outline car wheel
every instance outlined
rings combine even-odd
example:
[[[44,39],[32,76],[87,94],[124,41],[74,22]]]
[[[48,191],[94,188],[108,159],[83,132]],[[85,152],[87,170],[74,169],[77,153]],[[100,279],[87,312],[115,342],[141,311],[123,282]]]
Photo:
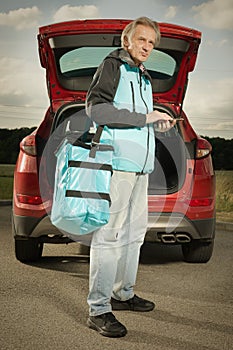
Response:
[[[182,245],[182,250],[184,258],[184,261],[191,263],[205,263],[209,261],[213,253],[214,241],[208,242],[204,242],[195,241]]]
[[[39,260],[41,258],[43,249],[43,243],[39,242],[39,240],[35,238],[30,238],[26,239],[15,239],[15,253],[17,260],[21,261],[22,262],[31,262]]]

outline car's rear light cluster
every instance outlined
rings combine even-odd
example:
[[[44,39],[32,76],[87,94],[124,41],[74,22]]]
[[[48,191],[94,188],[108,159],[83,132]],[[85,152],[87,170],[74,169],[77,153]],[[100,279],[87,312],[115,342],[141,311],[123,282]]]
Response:
[[[23,204],[27,204],[38,205],[42,204],[42,200],[41,196],[31,195],[29,195],[17,194],[17,198],[19,202],[19,203]]]
[[[34,156],[38,155],[37,154],[36,147],[35,135],[33,134],[28,136],[27,136],[22,140],[20,144],[20,149],[21,147],[22,151],[29,155]]]
[[[202,138],[200,138],[197,140],[196,151],[196,159],[198,159],[203,158],[207,156],[211,153],[212,149],[212,147],[210,143],[206,140]]]
[[[191,199],[190,203],[189,201],[189,206],[193,207],[197,207],[210,206],[212,204],[213,200],[214,199],[206,198],[202,198],[198,199]]]

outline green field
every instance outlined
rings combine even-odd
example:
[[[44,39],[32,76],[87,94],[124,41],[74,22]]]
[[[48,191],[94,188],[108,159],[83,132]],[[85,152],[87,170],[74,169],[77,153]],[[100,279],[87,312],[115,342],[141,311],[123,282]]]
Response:
[[[216,205],[217,219],[223,221],[233,222],[233,171],[216,171]],[[0,165],[0,199],[12,199],[13,178],[13,174],[15,165]]]
[[[216,215],[218,220],[220,221],[224,221],[233,222],[233,171],[216,171]]]
[[[15,165],[4,165],[0,164],[0,199],[12,199],[13,177],[14,169]]]

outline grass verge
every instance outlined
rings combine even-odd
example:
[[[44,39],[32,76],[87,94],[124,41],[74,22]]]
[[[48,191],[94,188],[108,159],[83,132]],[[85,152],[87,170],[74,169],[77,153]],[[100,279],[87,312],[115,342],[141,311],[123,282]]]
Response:
[[[216,171],[216,216],[218,221],[222,221],[233,222],[233,171]]]
[[[0,164],[0,199],[5,200],[12,199],[13,180],[14,172],[15,165],[10,164],[8,165]]]

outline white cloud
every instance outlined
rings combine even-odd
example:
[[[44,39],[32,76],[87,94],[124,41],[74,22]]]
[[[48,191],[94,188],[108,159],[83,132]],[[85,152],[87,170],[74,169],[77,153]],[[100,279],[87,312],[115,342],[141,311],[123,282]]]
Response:
[[[0,58],[0,85],[3,89],[0,89],[0,128],[15,128],[25,126],[29,127],[38,125],[43,118],[46,110],[49,106],[49,102],[45,80],[45,72],[39,65],[37,61],[28,61],[5,56]]]
[[[231,130],[233,131],[233,121],[229,121],[225,122],[218,122],[214,124],[210,124],[210,125],[206,127],[206,130],[216,130],[227,131]],[[233,137],[233,132],[232,134]]]
[[[165,17],[167,19],[171,19],[175,17],[177,13],[178,8],[175,6],[169,6],[166,12]]]
[[[228,45],[229,42],[228,39],[222,39],[218,44],[217,48],[218,47],[220,48],[227,45]]]
[[[20,8],[16,10],[9,11],[8,13],[0,13],[0,25],[3,26],[13,27],[17,29],[17,30],[21,30],[38,26],[38,21],[41,15],[41,11],[35,6],[34,6],[30,8]]]
[[[201,23],[207,27],[214,29],[226,29],[233,30],[233,0],[210,0],[199,5],[192,7],[192,11],[196,12],[195,19],[200,23]]]
[[[206,40],[206,46],[211,47],[218,48],[222,48],[224,47],[229,48],[229,40],[225,38],[224,38],[220,40]]]
[[[63,21],[79,19],[93,18],[97,18],[101,16],[100,15],[98,8],[96,6],[92,5],[76,6],[65,5],[61,7],[60,7],[56,13],[54,14],[53,18],[55,22],[59,22]]]
[[[3,87],[0,91],[0,103],[3,105],[15,105],[24,106],[28,105],[41,106],[46,106],[48,102],[46,102],[46,95],[47,95],[45,82],[44,71],[39,67],[38,62],[34,62],[8,57],[0,57],[0,86]]]
[[[203,135],[207,134],[206,131],[210,130],[215,131],[215,135],[223,134],[232,139],[233,132],[232,109],[233,78],[226,78],[221,80],[195,79],[191,79],[185,100],[185,107],[184,109],[188,116],[192,124],[196,130]]]

